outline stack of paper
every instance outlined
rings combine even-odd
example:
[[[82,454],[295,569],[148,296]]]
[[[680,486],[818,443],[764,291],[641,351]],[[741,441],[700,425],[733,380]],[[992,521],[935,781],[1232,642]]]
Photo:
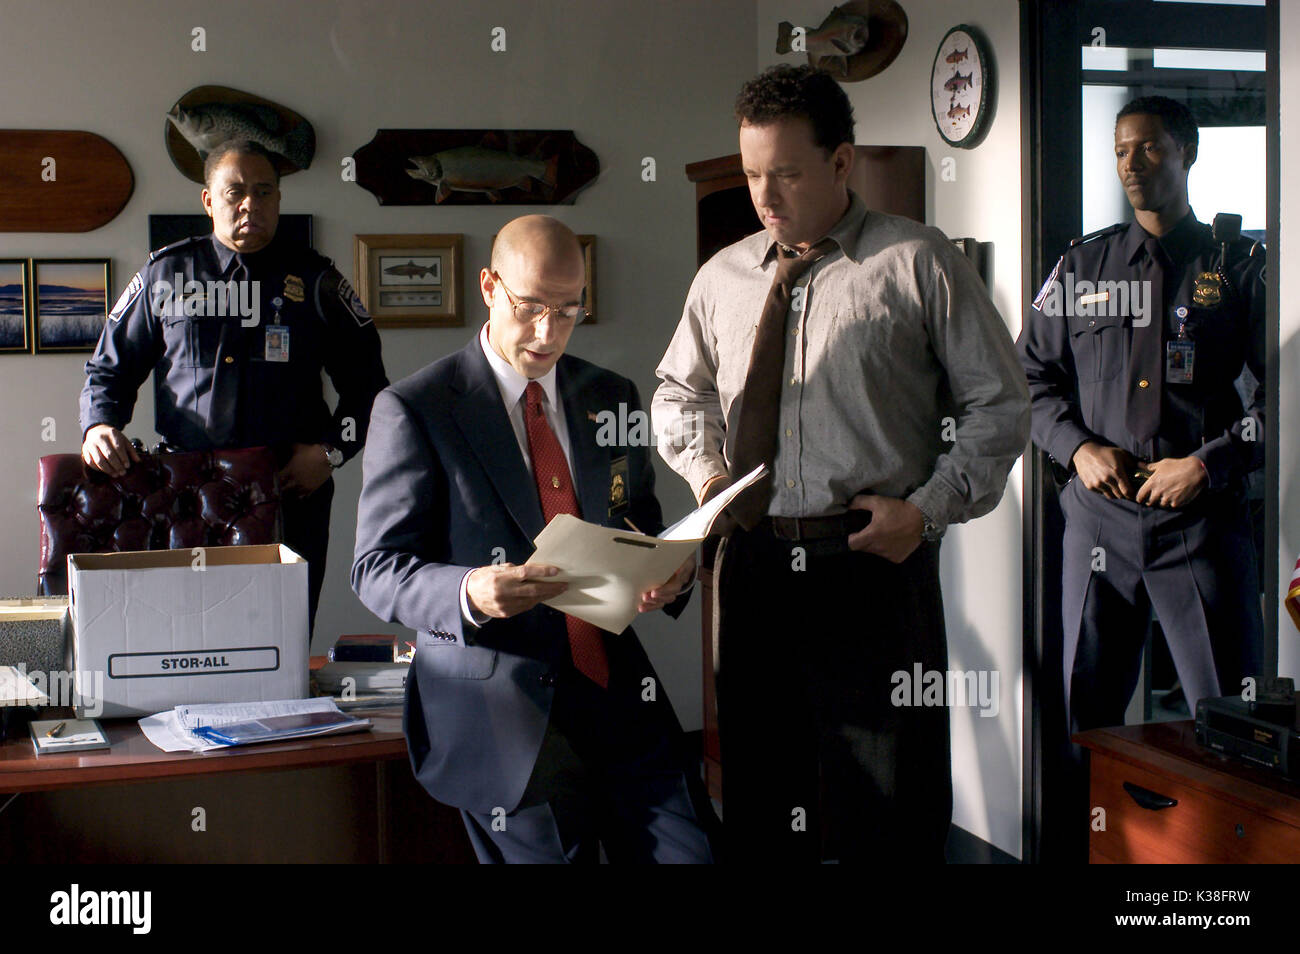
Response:
[[[140,719],[141,730],[152,743],[166,752],[190,751],[203,752],[251,742],[276,741],[360,730],[371,727],[370,721],[347,716],[329,699],[307,699],[266,702],[184,705]]]

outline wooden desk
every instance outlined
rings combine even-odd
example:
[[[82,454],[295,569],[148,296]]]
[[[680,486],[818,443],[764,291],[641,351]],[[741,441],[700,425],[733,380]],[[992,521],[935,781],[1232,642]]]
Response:
[[[457,811],[434,802],[416,783],[409,768],[398,708],[357,712],[374,723],[372,731],[202,753],[164,753],[147,740],[133,720],[103,721],[112,749],[37,757],[26,735],[0,745],[0,860],[26,862],[372,862],[403,861],[473,862],[474,858]],[[199,807],[207,830],[194,830]]]
[[[1075,736],[1075,741],[1089,750],[1090,812],[1105,808],[1105,831],[1090,830],[1089,853],[1091,863],[1294,863],[1300,860],[1300,786],[1262,769],[1227,758],[1197,745],[1192,720],[1091,730]],[[1162,808],[1154,796],[1178,803]]]

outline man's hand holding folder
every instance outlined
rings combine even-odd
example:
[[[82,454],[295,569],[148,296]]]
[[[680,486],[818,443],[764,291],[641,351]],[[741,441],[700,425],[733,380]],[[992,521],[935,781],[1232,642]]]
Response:
[[[570,585],[563,591],[538,601],[611,632],[620,632],[641,612],[660,608],[678,596],[694,572],[695,552],[726,505],[767,471],[761,466],[656,537],[587,523],[569,514],[558,514],[535,539],[537,549],[527,566],[559,569],[558,579]]]

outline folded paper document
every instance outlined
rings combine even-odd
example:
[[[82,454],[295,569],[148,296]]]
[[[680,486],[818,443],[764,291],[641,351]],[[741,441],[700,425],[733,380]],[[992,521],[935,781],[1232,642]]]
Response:
[[[667,581],[688,558],[708,534],[718,515],[736,496],[766,473],[766,467],[762,465],[656,537],[628,530],[598,526],[566,514],[557,515],[534,540],[537,548],[527,563],[557,566],[562,572],[551,580],[569,583],[568,590],[556,597],[545,604],[616,634],[628,626],[637,615],[640,594]]]

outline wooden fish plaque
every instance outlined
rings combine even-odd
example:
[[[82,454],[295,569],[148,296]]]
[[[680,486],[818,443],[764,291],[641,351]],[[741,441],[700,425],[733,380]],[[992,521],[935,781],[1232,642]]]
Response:
[[[571,130],[445,130],[391,129],[378,131],[372,140],[354,152],[357,184],[373,193],[381,205],[447,205],[480,204],[525,205],[572,204],[577,194],[599,176],[600,166],[597,154],[579,142]]]
[[[134,177],[126,158],[111,142],[92,132],[69,130],[8,130],[0,130],[0,232],[87,232],[107,224],[123,209],[133,192]]]
[[[296,111],[255,94],[219,85],[206,85],[190,89],[172,105],[164,117],[164,140],[168,154],[177,170],[193,182],[204,184],[204,162],[209,152],[222,142],[231,139],[250,139],[267,149],[275,158],[274,164],[282,177],[309,168],[315,153],[316,139],[313,125]]]

